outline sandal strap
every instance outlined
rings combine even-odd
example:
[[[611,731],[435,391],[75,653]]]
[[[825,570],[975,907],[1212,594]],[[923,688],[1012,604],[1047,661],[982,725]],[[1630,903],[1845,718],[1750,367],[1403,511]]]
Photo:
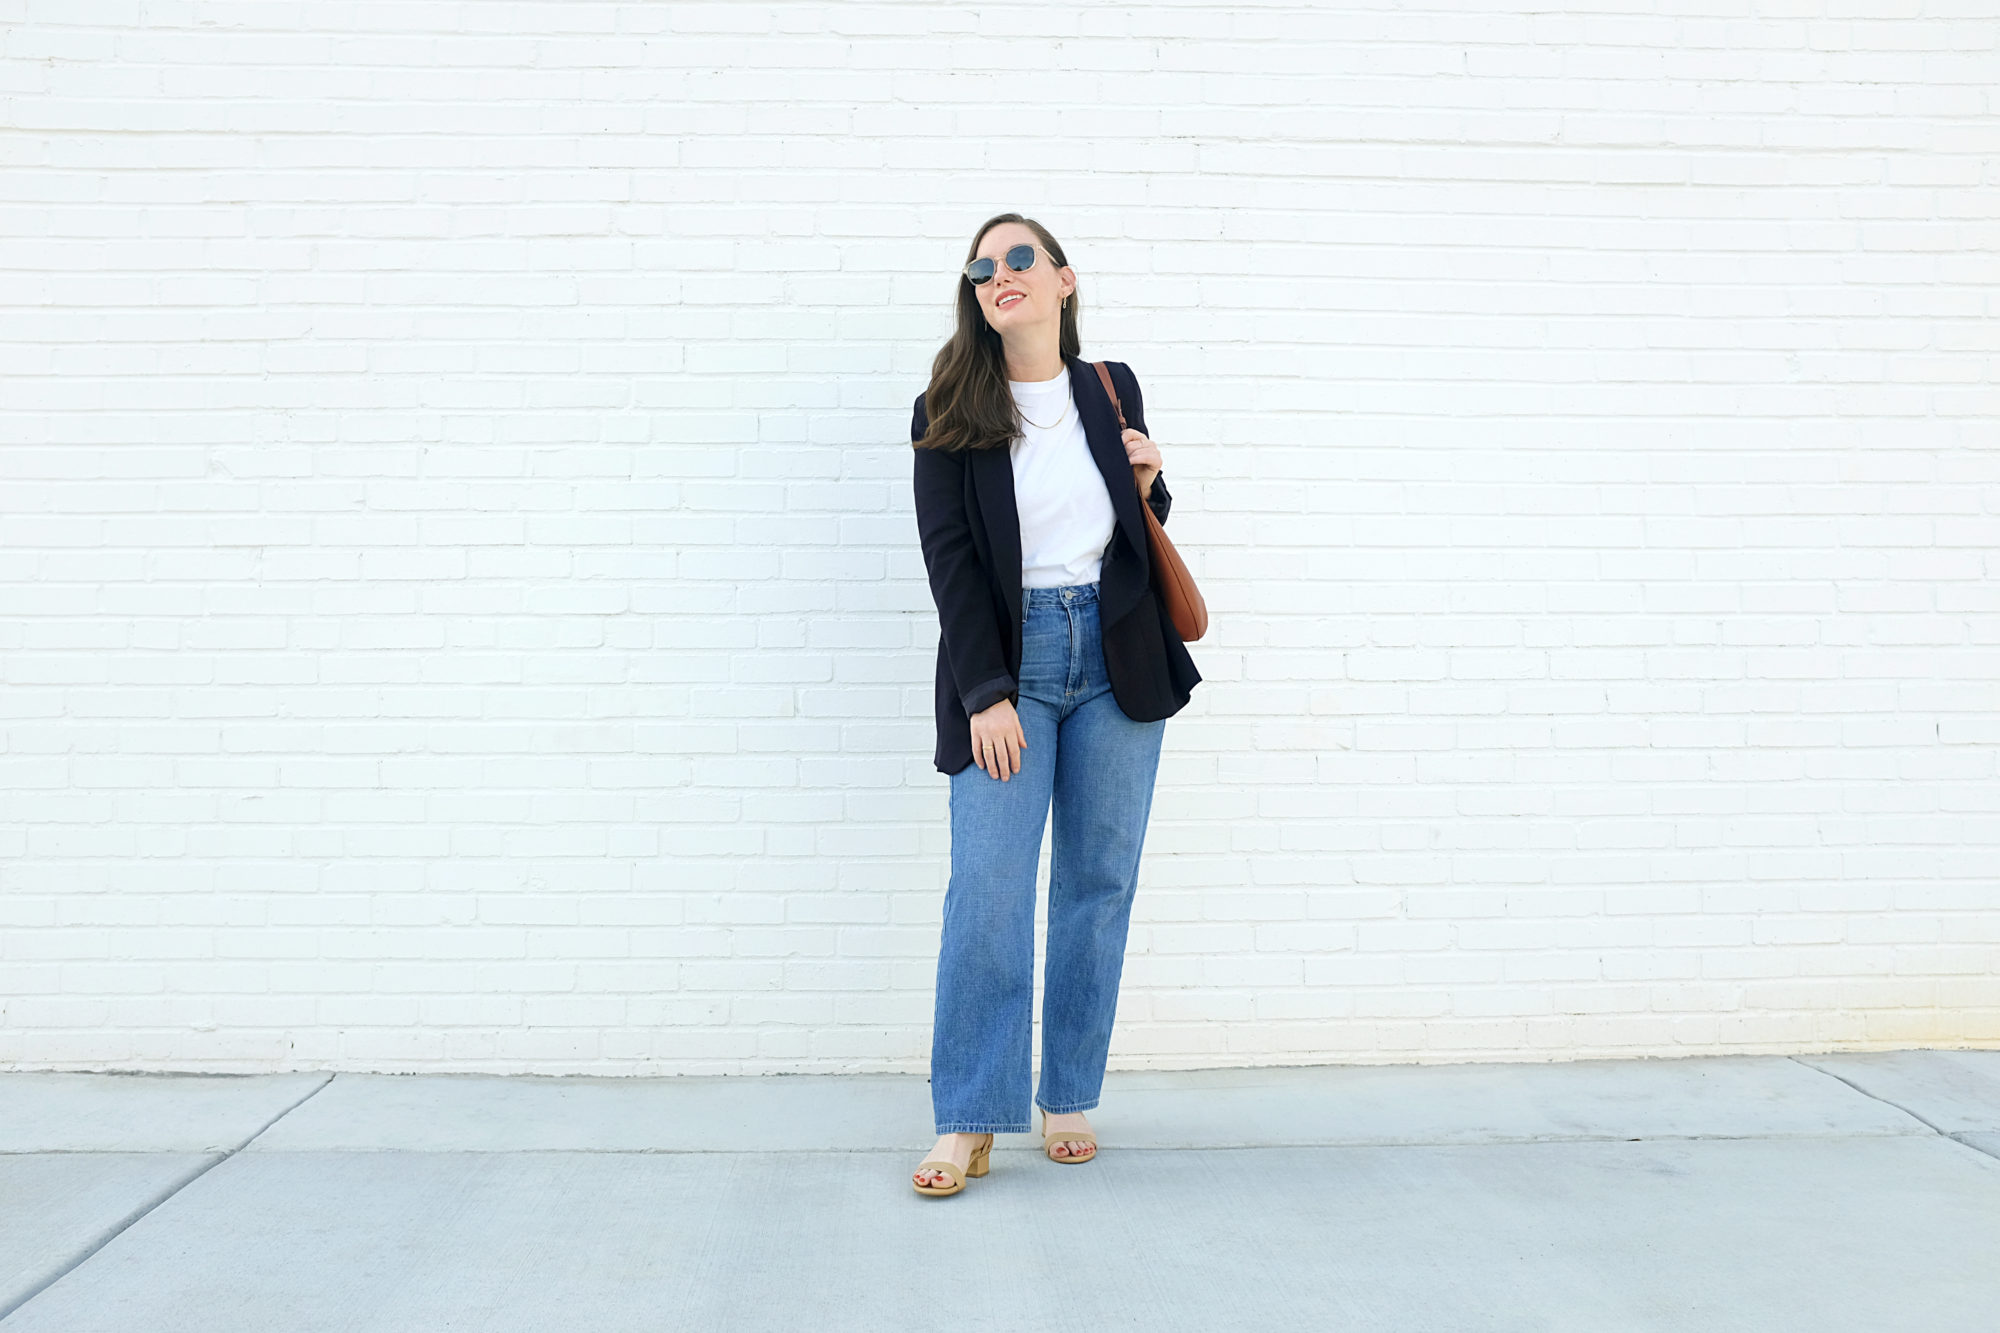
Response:
[[[1087,1141],[1094,1146],[1098,1143],[1094,1133],[1088,1130],[1082,1131],[1049,1131],[1047,1120],[1048,1113],[1044,1110],[1042,1135],[1044,1139],[1045,1151],[1053,1142],[1070,1141]]]
[[[954,1163],[948,1160],[930,1159],[920,1164],[913,1176],[928,1169],[936,1169],[942,1171],[956,1184],[965,1184],[965,1177],[961,1169]]]

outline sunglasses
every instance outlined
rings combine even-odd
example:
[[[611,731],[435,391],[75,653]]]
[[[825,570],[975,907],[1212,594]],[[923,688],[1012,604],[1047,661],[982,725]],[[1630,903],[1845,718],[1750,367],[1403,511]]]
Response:
[[[1024,272],[1034,267],[1037,251],[1048,253],[1037,245],[1023,243],[1010,248],[1005,252],[1004,259],[1011,271]],[[982,286],[991,281],[997,271],[996,261],[989,257],[981,257],[972,261],[963,268],[962,273],[975,287]]]

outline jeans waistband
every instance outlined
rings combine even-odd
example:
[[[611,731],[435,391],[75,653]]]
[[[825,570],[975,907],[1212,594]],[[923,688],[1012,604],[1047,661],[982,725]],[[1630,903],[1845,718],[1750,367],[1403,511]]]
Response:
[[[1056,587],[1032,587],[1022,589],[1024,610],[1040,606],[1059,606],[1098,601],[1099,584],[1093,581],[1089,583]]]

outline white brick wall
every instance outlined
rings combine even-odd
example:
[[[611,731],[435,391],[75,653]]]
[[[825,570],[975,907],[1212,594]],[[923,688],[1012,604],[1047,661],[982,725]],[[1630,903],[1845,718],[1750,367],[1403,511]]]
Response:
[[[1172,523],[1215,611],[1194,704],[1170,724],[1113,1051],[1113,1067],[1595,1056],[2000,1043],[2000,858],[2000,29],[1989,5],[1926,4],[1917,18],[1806,4],[1526,12],[1334,6],[0,2],[0,1067],[691,1072],[925,1068],[948,830],[928,705],[936,628],[911,519],[907,433],[973,226],[1006,207],[1046,220],[1080,272],[1086,353],[1134,365],[1177,498]]]

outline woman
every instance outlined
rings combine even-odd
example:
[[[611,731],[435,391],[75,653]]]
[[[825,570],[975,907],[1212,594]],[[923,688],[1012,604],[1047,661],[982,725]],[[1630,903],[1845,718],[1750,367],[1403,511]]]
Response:
[[[1107,363],[1129,427],[1120,432],[1117,413],[1091,364],[1080,358],[1075,277],[1054,237],[1035,221],[1007,212],[979,229],[957,288],[957,330],[938,355],[913,420],[915,515],[941,630],[936,679],[937,769],[950,777],[951,861],[938,968],[931,1079],[938,1144],[912,1177],[920,1194],[951,1195],[985,1172],[995,1132],[1028,1132],[1036,877],[1043,825],[1054,807],[1040,1086],[1045,1154],[1061,1163],[1090,1161],[1097,1145],[1084,1112],[1098,1104],[1165,719],[1184,706],[1200,676],[1152,587],[1141,495],[1163,523],[1170,505],[1158,447],[1146,436],[1139,383],[1123,363]]]

